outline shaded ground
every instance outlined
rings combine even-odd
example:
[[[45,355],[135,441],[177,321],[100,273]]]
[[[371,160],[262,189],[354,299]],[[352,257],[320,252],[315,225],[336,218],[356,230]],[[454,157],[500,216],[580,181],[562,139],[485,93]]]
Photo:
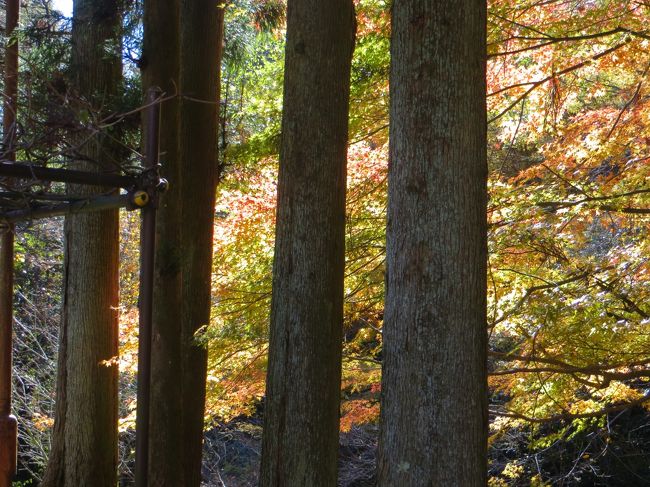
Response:
[[[223,487],[258,487],[258,473],[261,451],[262,420],[258,418],[243,418],[224,424],[218,424],[206,433],[204,445],[203,477],[204,481],[202,485],[206,487],[218,486]],[[371,424],[361,427],[353,427],[350,432],[341,434],[339,456],[339,487],[374,487],[374,474],[377,443],[377,428]]]
[[[531,449],[531,431],[513,429],[492,445],[489,454],[489,475],[493,486],[506,487],[526,487],[533,485],[608,487],[635,487],[650,486],[650,411],[639,407],[602,418],[579,433],[561,422],[548,424],[536,433],[543,436],[557,434],[556,439],[545,446]],[[257,487],[261,450],[262,420],[258,416],[251,418],[240,418],[228,423],[220,423],[205,433],[203,468],[204,487]],[[375,471],[378,429],[374,424],[353,427],[350,432],[341,434],[339,453],[339,487],[373,487],[375,483]]]

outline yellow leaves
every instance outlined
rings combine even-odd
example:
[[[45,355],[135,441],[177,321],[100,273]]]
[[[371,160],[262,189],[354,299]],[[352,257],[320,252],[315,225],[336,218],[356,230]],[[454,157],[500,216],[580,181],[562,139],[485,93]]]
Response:
[[[119,362],[119,356],[114,356],[109,359],[100,361],[99,364],[101,367],[105,367],[108,368],[118,366]]]
[[[136,416],[137,402],[134,397],[132,400],[128,402],[127,407],[128,412],[127,415],[118,419],[118,430],[121,434],[129,430],[134,430],[136,425]]]
[[[121,309],[120,318],[120,324],[119,339],[120,347],[119,362],[118,362],[120,373],[125,373],[135,375],[137,371],[138,335],[138,312],[137,308]]]
[[[551,485],[552,484],[546,482],[542,479],[540,474],[536,474],[538,475],[535,475],[531,478],[530,487],[550,487]]]
[[[250,415],[254,413],[256,406],[264,394],[265,386],[266,347],[262,344],[251,344],[247,346],[240,343],[235,348],[226,346],[220,349],[218,347],[219,342],[215,341],[216,347],[209,348],[209,359],[206,398],[206,421],[214,417],[227,421],[241,415]]]
[[[520,420],[515,418],[504,416],[496,416],[495,418],[490,420],[489,426],[488,447],[489,448],[506,436],[511,429],[518,426],[523,422]]]
[[[37,412],[35,412],[32,416],[31,420],[34,427],[40,431],[45,431],[49,430],[53,427],[54,423],[54,417],[47,416]]]
[[[255,407],[262,397],[265,389],[264,379],[265,375],[259,376],[253,377],[240,378],[236,381],[224,381],[218,382],[218,387],[213,387],[216,383],[212,380],[208,385],[208,395],[206,398],[206,417],[216,417],[226,422],[238,416],[244,415],[248,416],[254,413]]]
[[[506,480],[494,477],[492,477],[488,479],[488,487],[508,487],[508,483]]]
[[[521,482],[526,480],[521,478],[526,476],[526,469],[523,464],[516,460],[508,462],[498,477],[492,477],[488,479],[488,487],[507,487],[511,485],[524,485]],[[530,485],[530,487],[548,487],[551,485],[543,481],[540,474],[536,474],[530,478],[530,483],[525,485]]]
[[[611,404],[634,401],[643,397],[643,394],[638,390],[618,381],[612,381],[607,388],[594,391],[594,396],[598,398],[602,401],[605,401]]]
[[[501,474],[503,476],[507,478],[512,480],[517,479],[524,473],[524,466],[520,465],[516,462],[509,462],[504,469]]]

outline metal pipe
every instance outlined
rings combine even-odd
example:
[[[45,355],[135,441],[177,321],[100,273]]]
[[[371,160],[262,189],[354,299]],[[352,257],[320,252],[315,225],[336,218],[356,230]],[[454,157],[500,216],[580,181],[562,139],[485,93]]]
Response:
[[[14,235],[12,225],[8,225],[2,231],[0,237],[0,487],[9,487],[16,471],[17,459],[17,420],[11,413],[12,349],[12,326],[13,316],[12,312],[13,292],[13,240]]]
[[[10,487],[16,471],[17,461],[17,422],[15,417],[11,415],[12,365],[13,289],[14,233],[13,225],[8,225],[1,231],[0,240],[0,487]],[[3,149],[9,162],[15,160],[16,114],[17,104],[18,50],[17,39],[11,39],[18,23],[19,7],[19,0],[6,0],[6,16],[5,33],[8,40],[5,52],[3,127]]]
[[[154,275],[155,238],[157,195],[157,189],[153,188],[150,195],[151,203],[142,209],[142,217],[140,250],[141,254],[139,300],[139,330],[138,377],[136,427],[136,464],[135,469],[136,487],[148,487],[149,438],[151,363],[152,315]],[[158,88],[150,88],[147,93],[147,101],[148,107],[146,115],[145,132],[145,171],[152,171],[156,176],[159,168],[159,142],[160,104],[155,101],[160,98],[162,91]]]
[[[133,204],[131,195],[125,194],[124,195],[102,196],[55,205],[47,205],[21,210],[15,210],[4,213],[0,213],[0,222],[15,223],[20,221],[41,219],[72,214],[85,213],[128,207]]]
[[[138,185],[138,178],[130,176],[106,173],[99,173],[77,170],[48,168],[22,163],[18,164],[11,161],[0,161],[0,176],[4,176],[25,179],[31,179],[39,181],[60,182],[98,186],[102,186],[128,189]]]

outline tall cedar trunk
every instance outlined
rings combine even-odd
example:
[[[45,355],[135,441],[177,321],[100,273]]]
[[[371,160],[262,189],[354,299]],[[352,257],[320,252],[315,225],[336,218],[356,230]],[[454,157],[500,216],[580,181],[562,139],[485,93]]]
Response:
[[[181,84],[184,97],[181,103],[180,144],[182,167],[182,222],[182,349],[181,353],[182,377],[180,394],[182,398],[182,439],[184,486],[199,487],[201,479],[201,465],[207,362],[207,350],[197,342],[195,334],[209,323],[211,302],[212,243],[214,222],[215,189],[217,182],[217,147],[220,65],[223,25],[222,0],[181,0]]]
[[[161,137],[162,173],[170,182],[170,191],[162,197],[157,220],[156,287],[154,294],[154,331],[152,354],[152,383],[149,475],[152,486],[199,486],[201,478],[201,459],[207,359],[206,350],[195,341],[195,333],[208,323],[210,314],[212,240],[215,188],[217,180],[216,137],[223,10],[216,0],[183,1],[171,3],[145,2],[145,28],[143,56],[144,87],[160,86],[168,97],[183,92],[184,97],[164,101],[162,108]]]
[[[449,2],[425,0],[404,0],[393,4],[391,58],[390,158],[387,245],[386,301],[383,340],[383,364],[379,486],[486,486],[487,393],[486,388],[486,176],[486,110],[485,106],[486,4],[484,0],[456,0]]]
[[[43,486],[112,486],[116,485],[117,453],[117,417],[118,371],[115,359],[118,354],[118,210],[110,210],[97,213],[72,215],[65,218],[65,263],[63,309],[58,365],[56,413],[52,447]],[[87,102],[95,115],[104,116],[113,111],[115,97],[119,94],[121,74],[121,14],[119,2],[99,0],[75,0],[73,12],[71,74],[72,88],[80,101],[76,117],[89,108],[81,105]],[[100,134],[88,138],[87,133],[75,138],[84,160],[75,162],[74,168],[92,171],[115,171],[121,152],[109,136]],[[67,190],[74,194],[95,194],[106,190],[71,185]]]
[[[182,318],[181,293],[182,285],[181,256],[182,199],[179,124],[180,104],[178,94],[180,87],[179,77],[180,19],[179,0],[150,0],[144,2],[144,26],[142,68],[143,86],[145,90],[153,86],[161,87],[168,99],[161,105],[160,144],[162,176],[170,182],[170,190],[161,197],[156,226],[156,248],[154,270],[153,321],[149,451],[149,483],[154,486],[183,486],[183,446],[181,441],[182,425],[182,398],[179,386],[182,380],[181,355],[181,324]]]
[[[342,325],[346,167],[350,65],[354,46],[355,24],[353,0],[289,0],[288,6],[282,130],[270,339],[260,486],[335,486],[337,474]]]

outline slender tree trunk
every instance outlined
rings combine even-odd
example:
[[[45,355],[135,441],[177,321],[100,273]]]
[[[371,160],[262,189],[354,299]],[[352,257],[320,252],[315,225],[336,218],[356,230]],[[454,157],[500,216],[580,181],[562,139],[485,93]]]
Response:
[[[180,4],[179,0],[162,1],[150,0],[144,2],[144,29],[142,67],[143,86],[146,91],[149,87],[158,86],[163,90],[167,99],[161,105],[160,145],[162,176],[170,182],[170,189],[161,197],[156,222],[156,248],[154,270],[153,320],[149,457],[149,481],[151,486],[183,486],[182,401],[180,384],[182,380],[181,349],[181,332],[182,310],[181,306],[182,272],[181,228],[183,224],[181,211],[182,199],[179,123],[180,104],[178,95],[180,91]]]
[[[65,220],[65,264],[63,310],[58,366],[56,412],[52,448],[42,486],[112,486],[116,485],[117,453],[117,416],[118,372],[116,358],[118,354],[118,211],[110,210],[97,213],[72,215]],[[120,7],[117,1],[87,0],[74,0],[71,69],[72,86],[79,100],[79,114],[89,109],[95,116],[112,112],[114,98],[118,95],[121,76]],[[120,152],[110,138],[102,134],[91,136],[72,136],[79,143],[78,150],[83,159],[74,163],[75,168],[94,171],[114,171],[119,163]],[[76,194],[94,194],[102,190],[70,185],[69,192]]]
[[[215,193],[218,176],[217,146],[220,66],[223,26],[223,9],[221,0],[181,0],[181,85],[184,98],[181,103],[180,144],[183,177],[181,185],[183,197],[182,210],[182,310],[181,364],[182,368],[182,439],[184,486],[200,486],[207,363],[207,351],[197,340],[196,333],[209,324],[211,305],[211,286]]]
[[[270,339],[260,486],[279,486],[335,486],[337,475],[343,298],[345,199],[350,64],[354,46],[355,24],[353,0],[289,0],[288,5],[283,113]]]
[[[379,463],[379,486],[451,486],[476,487],[486,485],[487,394],[486,389],[486,176],[486,110],[485,106],[486,2],[481,0],[456,0],[449,2],[422,0],[395,1],[392,21],[389,198],[388,206],[386,300],[383,345],[382,409]]]

